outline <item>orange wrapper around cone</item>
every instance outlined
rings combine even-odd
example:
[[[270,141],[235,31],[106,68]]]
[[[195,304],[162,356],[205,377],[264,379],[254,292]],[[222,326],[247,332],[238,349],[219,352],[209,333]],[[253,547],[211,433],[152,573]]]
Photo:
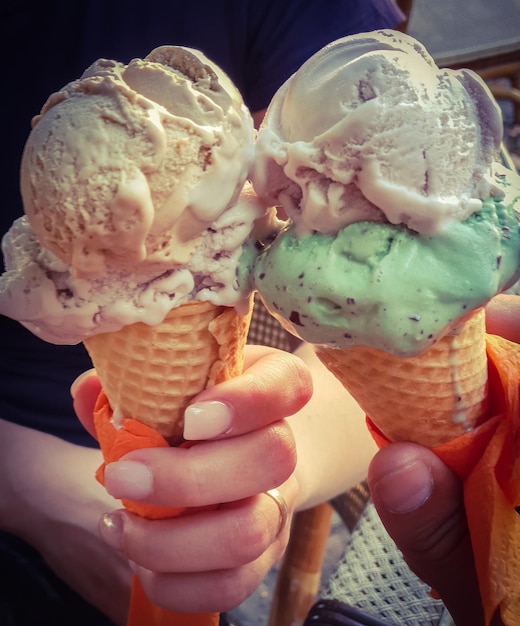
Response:
[[[183,413],[193,397],[209,386],[241,374],[243,367],[243,352],[251,315],[241,316],[231,307],[220,307],[204,302],[192,302],[173,310],[162,323],[154,328],[138,322],[115,332],[89,338],[85,342],[101,381],[103,389],[98,398],[94,414],[96,431],[105,462],[97,473],[98,480],[103,483],[105,465],[136,449],[182,445]],[[182,614],[162,609],[151,603],[144,593],[138,579],[134,578],[127,626],[217,626],[219,619],[218,614]],[[125,500],[123,504],[128,511],[150,519],[162,519],[195,512],[197,510],[158,506]]]
[[[420,409],[414,403],[407,413],[404,407],[398,411],[399,439],[383,430],[389,426],[386,420],[367,412],[367,425],[380,448],[394,441],[414,441],[431,448],[463,481],[465,506],[487,626],[498,609],[505,626],[520,626],[520,516],[516,510],[520,503],[520,345],[483,333],[486,378],[485,382],[486,398],[480,400],[485,413],[473,415],[470,422],[473,426],[468,430],[468,421],[458,424],[448,423],[448,432],[453,432],[453,428],[459,428],[459,435],[447,440],[438,429],[433,441],[421,420]],[[468,320],[474,330],[462,331],[462,345],[482,321]],[[452,369],[457,362],[456,355],[448,351],[449,358],[444,366]],[[380,409],[393,412],[392,399],[387,399],[387,405],[381,404]],[[335,375],[350,389],[346,380],[336,366]],[[408,372],[409,384],[413,387],[414,372],[412,368]],[[373,392],[379,381],[376,374],[371,382]],[[430,404],[437,404],[437,396],[435,392],[430,398]],[[425,444],[421,439],[423,431],[430,442]],[[425,389],[417,385],[418,393]],[[403,428],[407,420],[408,432]],[[475,336],[478,345],[482,341]],[[457,398],[458,411],[461,406]],[[464,351],[471,350],[466,345]]]

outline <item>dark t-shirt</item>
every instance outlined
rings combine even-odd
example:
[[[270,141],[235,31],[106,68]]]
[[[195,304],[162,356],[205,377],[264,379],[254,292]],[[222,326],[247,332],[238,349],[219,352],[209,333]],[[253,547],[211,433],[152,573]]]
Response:
[[[397,25],[402,16],[391,0],[231,0],[196,0],[181,2],[150,0],[146,2],[106,0],[6,0],[0,9],[0,44],[3,86],[0,110],[3,122],[1,156],[2,189],[0,219],[0,234],[4,233],[22,212],[18,183],[19,163],[32,118],[40,109],[49,94],[77,77],[97,58],[104,57],[126,62],[135,57],[142,57],[155,47],[166,44],[184,45],[200,49],[227,72],[240,90],[251,111],[264,109],[277,88],[312,54],[329,42],[344,35]],[[83,346],[53,346],[35,337],[16,322],[0,316],[0,418],[54,434],[73,442],[94,445],[73,415],[69,388],[76,375],[92,366]]]

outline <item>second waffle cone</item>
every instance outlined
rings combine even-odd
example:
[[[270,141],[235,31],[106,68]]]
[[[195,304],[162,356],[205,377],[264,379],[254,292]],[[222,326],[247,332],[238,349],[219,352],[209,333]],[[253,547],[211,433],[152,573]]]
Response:
[[[452,439],[471,429],[486,415],[488,403],[487,380],[487,366],[484,310],[478,310],[456,330],[441,339],[422,355],[408,358],[397,357],[374,348],[362,346],[346,349],[317,347],[317,355],[325,365],[341,382],[384,435],[391,441],[412,441],[428,447],[434,447]]]
[[[173,309],[159,325],[151,326],[138,322],[125,327],[118,331],[92,336],[84,341],[114,414],[114,422],[120,417],[134,418],[158,431],[172,446],[182,442],[183,412],[193,397],[209,386],[240,374],[243,367],[243,351],[251,315],[241,316],[231,307],[216,306],[208,302],[194,301]]]

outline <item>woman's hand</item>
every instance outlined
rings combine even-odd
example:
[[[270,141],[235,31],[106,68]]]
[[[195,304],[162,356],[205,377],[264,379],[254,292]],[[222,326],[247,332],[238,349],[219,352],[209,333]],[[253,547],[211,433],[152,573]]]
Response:
[[[118,552],[128,558],[152,602],[169,609],[185,612],[220,612],[237,606],[257,587],[269,569],[283,553],[288,540],[288,525],[280,530],[281,514],[276,502],[264,493],[277,486],[288,505],[290,518],[294,510],[299,488],[294,472],[296,461],[295,443],[292,432],[284,418],[298,412],[311,396],[312,388],[310,376],[302,361],[295,356],[268,348],[247,346],[244,375],[201,392],[185,413],[185,436],[199,442],[191,448],[171,448],[138,450],[107,466],[105,476],[107,490],[115,498],[127,498],[150,503],[182,507],[218,506],[217,508],[166,520],[149,521],[121,509],[104,516],[100,531],[106,542]],[[100,384],[94,374],[86,374],[74,385],[75,409],[86,428],[92,432],[92,409]]]

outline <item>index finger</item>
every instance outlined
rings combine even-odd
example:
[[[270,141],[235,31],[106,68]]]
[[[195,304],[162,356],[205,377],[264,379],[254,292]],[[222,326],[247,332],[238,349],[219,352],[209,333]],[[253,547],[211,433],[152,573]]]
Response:
[[[197,440],[238,435],[253,431],[294,414],[305,405],[312,395],[312,382],[311,375],[301,359],[287,352],[260,346],[245,346],[245,369],[242,375],[201,392],[185,413],[185,439]],[[90,434],[95,435],[92,415],[97,396],[101,388],[100,382],[94,370],[89,370],[75,380],[71,390],[74,400],[74,406],[77,416]]]
[[[312,395],[312,378],[306,366],[300,358],[292,354],[271,348],[256,346],[246,346],[246,366],[242,375],[219,384],[203,391],[185,411],[185,423],[184,438],[191,440],[196,440],[235,436],[256,430],[294,414],[306,404]]]

